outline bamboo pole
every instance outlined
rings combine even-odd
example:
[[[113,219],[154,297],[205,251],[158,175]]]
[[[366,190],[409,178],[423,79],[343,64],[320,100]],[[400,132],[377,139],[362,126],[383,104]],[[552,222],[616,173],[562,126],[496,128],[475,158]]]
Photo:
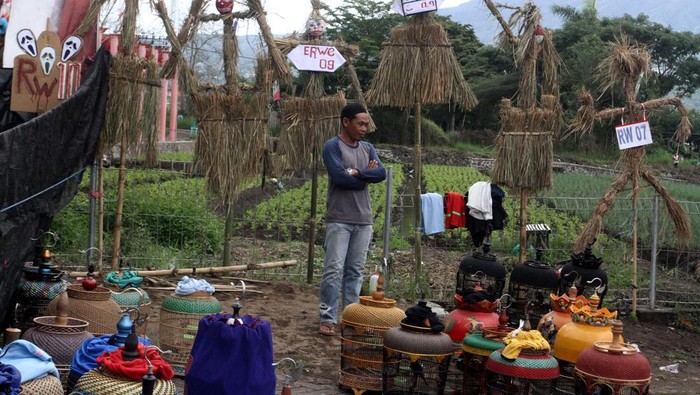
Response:
[[[118,189],[115,215],[114,236],[114,241],[112,251],[111,267],[113,271],[118,270],[119,250],[120,250],[121,234],[125,185],[126,173],[126,161],[127,139],[126,133],[122,131],[120,145],[120,163],[118,181]]]
[[[257,264],[238,265],[222,267],[190,268],[180,268],[156,270],[146,270],[136,271],[135,275],[143,277],[148,276],[186,275],[192,276],[197,275],[231,272],[254,270],[261,270],[294,266],[298,264],[298,260],[289,260],[285,261],[279,261]],[[81,272],[69,272],[69,277],[83,277],[87,276],[87,272],[79,271]],[[98,276],[101,274],[96,272],[95,275]]]
[[[637,177],[633,177],[633,190],[635,191],[632,196],[633,200],[633,269],[632,306],[632,317],[636,317],[637,312],[638,282],[638,200],[636,191],[637,191],[639,180]]]
[[[521,190],[520,205],[520,244],[519,259],[519,263],[523,263],[526,261],[527,251],[527,230],[526,230],[528,211],[527,213],[528,195],[528,190],[525,188]]]
[[[414,214],[414,234],[415,238],[414,242],[415,264],[415,284],[419,287],[422,259],[422,233],[420,228],[421,224],[421,170],[421,132],[422,115],[421,102],[415,104],[414,114],[415,128],[414,163],[414,173],[415,177],[414,181],[415,185],[414,200],[415,213]]]
[[[98,213],[97,236],[97,247],[100,252],[104,251],[104,170],[102,158],[99,158],[98,175]],[[97,271],[101,271],[103,266],[103,254],[101,253],[98,256]]]

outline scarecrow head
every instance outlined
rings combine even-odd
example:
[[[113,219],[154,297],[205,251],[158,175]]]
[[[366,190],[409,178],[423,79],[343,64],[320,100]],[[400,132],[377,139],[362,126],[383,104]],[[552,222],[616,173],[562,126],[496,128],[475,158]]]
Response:
[[[309,36],[317,38],[322,36],[325,32],[327,27],[326,23],[323,19],[319,18],[310,18],[306,24],[306,32]]]
[[[218,11],[222,14],[229,14],[232,12],[233,6],[233,0],[216,0],[216,7]]]

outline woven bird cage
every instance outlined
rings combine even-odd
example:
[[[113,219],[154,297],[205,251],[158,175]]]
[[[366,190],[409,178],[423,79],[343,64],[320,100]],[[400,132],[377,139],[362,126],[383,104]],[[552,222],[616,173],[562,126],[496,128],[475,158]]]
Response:
[[[114,327],[121,317],[121,310],[115,301],[111,299],[109,289],[99,286],[89,291],[84,289],[82,285],[78,284],[74,284],[67,287],[66,291],[69,299],[68,314],[71,317],[86,321],[90,324],[86,330],[95,335],[100,335],[113,332]],[[57,299],[55,299],[47,306],[47,314],[56,316],[58,314],[57,303]]]
[[[475,290],[465,291],[460,294],[455,294],[455,303],[458,308],[447,314],[444,319],[445,328],[444,332],[448,334],[453,341],[460,347],[466,335],[482,331],[486,327],[496,327],[499,323],[499,316],[495,312],[500,302],[494,297],[492,293],[481,289],[478,285]]]
[[[34,325],[33,318],[45,315],[47,306],[53,300],[66,290],[66,283],[61,280],[63,273],[55,269],[51,261],[51,254],[49,250],[45,249],[35,259],[35,265],[27,265],[23,270],[23,274],[18,283],[14,294],[15,318],[18,324],[18,328],[24,330]]]
[[[105,368],[98,368],[92,370],[81,376],[72,391],[82,395],[112,395],[116,394],[125,395],[142,395],[142,382],[118,375],[109,371]],[[155,383],[153,395],[173,395],[178,394],[177,388],[174,381],[158,379]]]
[[[571,322],[570,306],[575,305],[580,308],[589,304],[588,300],[583,296],[577,295],[577,288],[572,286],[567,294],[557,296],[553,293],[550,294],[551,304],[551,310],[548,314],[543,315],[536,328],[541,331],[550,333],[548,340],[553,345],[557,333],[563,326]]]
[[[429,328],[418,327],[406,324],[402,322],[401,327],[389,329],[385,334],[384,338],[382,382],[383,394],[440,394],[444,392],[451,360],[454,349],[453,343],[449,336],[443,333],[435,333]]]
[[[621,343],[620,338],[623,326],[622,322],[616,320],[612,325],[613,338],[611,342],[596,342],[593,347],[585,350],[578,357],[575,368],[575,380],[576,394],[589,395],[604,393],[613,395],[630,394],[648,395],[651,382],[651,369],[649,361],[635,347],[628,344]]]
[[[217,299],[205,291],[197,291],[189,295],[183,296],[172,294],[164,298],[160,309],[159,328],[159,341],[161,349],[173,351],[172,353],[164,354],[162,359],[171,364],[177,375],[184,375],[190,352],[196,336],[200,319],[206,315],[222,312],[222,305]]]
[[[499,262],[495,255],[489,253],[490,247],[488,244],[482,244],[483,252],[476,252],[464,258],[461,262],[457,274],[455,293],[460,294],[465,290],[472,289],[477,285],[481,286],[484,289],[493,293],[496,298],[500,297],[505,286],[506,276],[506,271],[503,263]]]
[[[462,349],[463,388],[463,394],[478,394],[482,391],[485,365],[486,361],[492,352],[502,348],[505,346],[502,341],[486,338],[483,332],[469,335],[464,338]]]
[[[588,245],[582,253],[573,253],[569,262],[561,268],[558,293],[564,293],[573,286],[577,286],[579,294],[584,295],[586,290],[594,287],[600,299],[600,306],[603,306],[604,298],[607,292],[608,277],[606,271],[600,267],[603,263],[602,259],[592,254],[592,246]],[[593,283],[596,278],[600,280],[600,283]]]
[[[341,366],[339,384],[351,388],[355,391],[361,390],[382,391],[383,338],[386,331],[394,327],[398,327],[406,315],[401,309],[395,307],[396,300],[383,298],[383,293],[376,292],[377,296],[361,296],[359,302],[348,305],[344,310],[342,315],[341,336]]]
[[[509,278],[508,294],[512,297],[512,303],[509,309],[508,314],[512,322],[516,323],[528,316],[533,329],[536,326],[542,316],[548,312],[550,303],[549,296],[552,292],[556,292],[559,285],[559,278],[555,270],[548,264],[538,260],[532,261],[528,261],[523,264],[515,264]]]
[[[609,326],[617,316],[616,312],[610,312],[607,308],[598,309],[599,298],[595,294],[589,298],[589,305],[578,307],[572,304],[570,311],[572,322],[565,325],[558,331],[553,348],[553,355],[560,362],[561,372],[555,384],[555,393],[574,393],[574,366],[578,357],[582,351],[592,346],[598,341],[612,341],[613,336]]]
[[[550,395],[553,387],[553,380],[559,376],[559,367],[556,359],[550,356],[546,350],[535,351],[523,349],[515,360],[503,358],[502,350],[493,351],[485,363],[485,394],[499,395],[512,394],[533,395],[537,394],[544,395]]]
[[[50,374],[43,377],[27,381],[21,385],[21,395],[64,395],[64,390],[60,379]]]

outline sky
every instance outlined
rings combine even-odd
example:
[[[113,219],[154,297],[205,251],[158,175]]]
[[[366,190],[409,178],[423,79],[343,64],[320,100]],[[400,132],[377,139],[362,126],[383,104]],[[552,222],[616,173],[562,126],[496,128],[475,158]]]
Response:
[[[312,10],[310,0],[262,0],[263,6],[267,12],[267,20],[274,35],[283,35],[303,30],[305,23]],[[140,8],[141,16],[138,29],[143,33],[160,35],[163,31],[159,19],[151,13],[147,0],[140,0]],[[179,15],[185,15],[189,8],[190,0],[165,0],[167,6],[171,15],[171,19],[175,20],[176,10]],[[239,23],[238,35],[258,34],[257,23]],[[471,0],[442,0],[441,8],[454,7]],[[343,0],[321,0],[331,8],[337,7],[342,4]],[[241,0],[237,0],[234,5],[234,12],[245,8]],[[216,13],[214,0],[211,0],[209,12]],[[180,27],[181,21],[175,24],[176,29]]]

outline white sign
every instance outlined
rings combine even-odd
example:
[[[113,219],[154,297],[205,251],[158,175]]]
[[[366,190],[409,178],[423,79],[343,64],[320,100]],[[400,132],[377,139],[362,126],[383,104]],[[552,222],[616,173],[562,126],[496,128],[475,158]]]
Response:
[[[298,70],[316,71],[325,72],[333,72],[338,68],[345,63],[345,59],[336,48],[331,46],[311,45],[297,45],[287,56]]]
[[[652,144],[653,142],[650,127],[648,121],[616,126],[615,130],[619,148],[621,150]]]
[[[413,15],[438,10],[438,3],[443,2],[439,0],[394,0],[392,6],[392,10],[405,16]]]
[[[14,64],[14,58],[25,53],[16,39],[18,33],[24,29],[28,29],[39,34],[47,29],[47,19],[49,22],[48,30],[56,32],[59,26],[61,8],[64,2],[63,0],[23,0],[12,2],[10,10],[10,19],[5,36],[5,42],[2,68],[13,68]]]

